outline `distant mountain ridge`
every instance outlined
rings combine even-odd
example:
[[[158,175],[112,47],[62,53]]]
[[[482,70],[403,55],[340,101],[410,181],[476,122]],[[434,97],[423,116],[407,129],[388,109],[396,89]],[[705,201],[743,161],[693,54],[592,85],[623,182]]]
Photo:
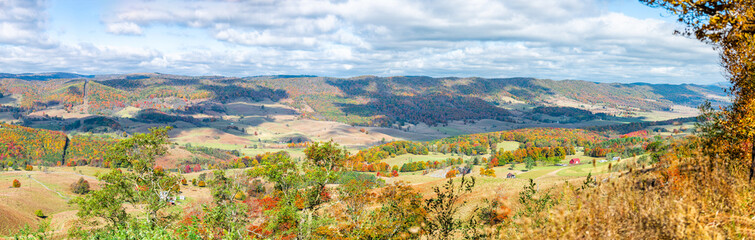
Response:
[[[491,119],[510,122],[534,121],[557,122],[584,121],[605,118],[601,116],[585,116],[586,113],[629,116],[641,112],[659,111],[672,112],[680,107],[695,107],[707,100],[716,105],[728,104],[724,88],[715,85],[634,83],[630,84],[600,83],[577,80],[553,80],[530,78],[468,78],[454,77],[436,78],[424,76],[397,76],[391,77],[361,76],[349,78],[318,77],[306,75],[279,75],[246,77],[202,76],[188,76],[153,73],[86,75],[67,73],[46,73],[42,74],[0,74],[0,93],[22,95],[18,107],[35,111],[58,107],[68,112],[82,112],[111,116],[128,107],[141,110],[156,109],[171,114],[191,114],[210,110],[221,115],[234,113],[225,111],[224,104],[234,101],[259,101],[268,100],[283,104],[297,110],[302,118],[336,121],[354,125],[383,126],[408,123],[443,124],[449,121]],[[88,102],[84,108],[84,79],[90,80],[85,91],[89,93]]]
[[[41,81],[57,79],[67,79],[88,78],[92,78],[96,75],[84,75],[72,73],[60,72],[51,72],[47,73],[24,73],[18,74],[4,73],[0,73],[0,78],[14,78],[24,80],[32,80]]]

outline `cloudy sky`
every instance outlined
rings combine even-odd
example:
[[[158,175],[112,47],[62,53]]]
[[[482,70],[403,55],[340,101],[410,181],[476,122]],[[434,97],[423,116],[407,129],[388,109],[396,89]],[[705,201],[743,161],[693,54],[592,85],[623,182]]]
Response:
[[[413,0],[409,1],[387,0],[259,0],[113,1],[91,0],[0,0],[0,72],[16,73],[61,71],[88,74],[155,72],[189,75],[245,76],[279,74],[304,74],[339,77],[366,75],[390,76],[399,75],[506,77],[530,77],[556,79],[574,79],[605,82],[709,83],[724,81],[716,54],[711,48],[692,39],[672,35],[673,30],[681,28],[669,14],[630,0]]]

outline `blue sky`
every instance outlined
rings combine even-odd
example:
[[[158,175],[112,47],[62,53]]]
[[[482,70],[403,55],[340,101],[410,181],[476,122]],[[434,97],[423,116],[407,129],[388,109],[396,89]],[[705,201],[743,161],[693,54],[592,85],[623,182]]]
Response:
[[[603,82],[711,83],[724,81],[716,54],[710,47],[691,39],[672,35],[673,30],[682,28],[671,15],[630,0],[447,0],[441,1],[355,0],[250,1],[194,0],[180,1],[138,0],[130,1],[62,0],[36,1],[0,0],[0,72],[18,73],[59,71],[92,74],[151,72],[191,75],[249,76],[275,74],[303,74],[338,77],[366,75],[390,76],[399,75],[506,77],[530,77],[554,79],[574,79]]]

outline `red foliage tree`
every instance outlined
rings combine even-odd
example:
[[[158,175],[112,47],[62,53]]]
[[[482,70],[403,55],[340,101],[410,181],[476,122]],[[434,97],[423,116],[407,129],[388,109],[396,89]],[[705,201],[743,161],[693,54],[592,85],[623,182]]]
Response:
[[[495,167],[495,166],[499,166],[499,162],[497,158],[496,157],[492,157],[490,162],[490,166]]]
[[[448,171],[445,176],[447,178],[452,178],[456,176],[459,172],[455,169]]]

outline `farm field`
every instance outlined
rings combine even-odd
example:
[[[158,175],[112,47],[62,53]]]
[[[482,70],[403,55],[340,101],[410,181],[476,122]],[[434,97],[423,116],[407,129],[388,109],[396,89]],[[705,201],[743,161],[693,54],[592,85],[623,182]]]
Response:
[[[392,166],[397,165],[395,166],[400,166],[407,162],[420,161],[441,161],[445,160],[449,158],[456,158],[460,157],[449,154],[443,154],[434,152],[427,155],[423,155],[407,154],[398,156],[394,158],[389,158],[382,161]]]
[[[515,150],[519,148],[519,142],[511,141],[504,141],[497,144],[495,148],[495,149],[507,151],[511,151]]]
[[[488,163],[483,159],[493,159],[492,154],[483,154],[475,156],[464,156],[452,153],[429,152],[425,154],[400,154],[379,161],[391,167],[401,167],[406,164],[420,162],[443,162],[461,157],[462,161],[449,166],[433,168],[425,171],[401,172],[395,177],[377,176],[387,185],[405,183],[424,195],[431,196],[434,187],[442,187],[448,179],[445,174],[456,167],[465,165],[471,168],[470,176],[476,178],[476,184],[468,196],[483,196],[468,199],[470,203],[481,204],[482,199],[504,196],[513,198],[531,178],[543,188],[549,188],[569,182],[582,181],[589,173],[598,178],[615,173],[607,170],[607,163],[598,163],[595,168],[590,164],[592,159],[605,159],[585,156],[581,148],[573,154],[561,156],[557,163],[568,163],[571,158],[580,158],[583,162],[577,165],[554,166],[553,163],[539,162],[529,170],[522,162],[503,164],[492,168],[496,176],[484,176],[479,174]],[[33,227],[47,220],[53,229],[64,229],[73,225],[76,219],[77,206],[66,202],[78,196],[71,192],[70,184],[82,177],[91,183],[94,190],[98,189],[100,184],[98,177],[110,172],[108,168],[88,166],[67,166],[48,167],[33,165],[33,171],[0,171],[0,183],[10,184],[14,178],[22,181],[22,188],[10,188],[10,191],[0,196],[0,206],[6,216],[0,224],[14,230],[9,230],[3,234],[10,234],[27,224]],[[212,176],[213,168],[218,166],[211,161],[221,161],[222,156],[241,159],[246,157],[257,158],[261,155],[282,151],[299,163],[306,158],[305,147],[257,148],[243,147],[247,140],[209,128],[193,130],[189,132],[179,130],[169,134],[171,143],[168,147],[168,156],[158,159],[157,163],[190,182],[203,179],[208,175]],[[181,185],[179,195],[186,199],[177,202],[176,206],[168,208],[167,212],[182,213],[182,209],[188,206],[198,206],[213,200],[209,187],[198,187],[191,184]],[[223,171],[226,175],[241,179],[256,168],[250,165],[232,166],[234,160],[222,166],[232,167]],[[507,152],[517,151],[525,143],[500,139],[493,146],[500,151]],[[538,134],[552,134],[561,131],[552,129],[517,130],[523,136],[533,135],[531,140],[540,139]],[[37,210],[41,210],[49,216],[42,220],[32,214]],[[369,148],[345,147],[352,154]],[[27,197],[31,199],[44,199],[33,204],[19,205],[26,201]],[[471,206],[466,206],[460,210],[462,214],[469,214],[473,210]],[[202,163],[195,163],[196,159],[212,159],[214,155],[217,159]],[[563,130],[572,134],[589,134],[572,130]],[[376,172],[365,172],[360,174],[376,176]],[[478,159],[478,165],[469,165],[473,159]],[[433,144],[436,142],[414,142],[414,144]],[[508,173],[515,174],[515,178],[505,178]],[[238,151],[238,156],[229,155],[232,151]],[[138,209],[129,208],[128,212],[138,212]],[[57,231],[52,234],[62,236],[63,232]],[[334,184],[329,187],[335,189],[340,185]],[[463,136],[455,141],[466,141]],[[450,179],[459,180],[459,175]],[[381,191],[381,186],[372,191]],[[191,170],[184,173],[184,167]],[[469,135],[476,137],[489,135]]]
[[[73,220],[76,207],[67,203],[74,195],[68,186],[83,176],[70,172],[55,172],[45,173],[37,171],[16,171],[0,173],[0,185],[3,189],[0,195],[0,225],[4,226],[1,234],[12,234],[18,229],[28,225],[34,228],[42,221],[49,221],[51,229],[68,229],[68,221]],[[21,188],[10,188],[13,179],[18,179],[21,183]],[[47,217],[43,220],[34,215],[36,210],[41,210]],[[89,175],[85,177],[96,188],[97,180]]]
[[[67,203],[72,199],[79,196],[71,191],[70,184],[76,182],[79,178],[83,178],[89,182],[93,190],[99,189],[100,183],[97,176],[110,170],[100,168],[84,167],[69,168],[65,167],[51,167],[45,172],[36,170],[30,171],[10,171],[0,172],[0,186],[4,189],[0,194],[0,226],[3,226],[0,236],[5,235],[11,235],[27,225],[35,230],[38,225],[46,221],[50,224],[50,229],[55,229],[51,235],[56,237],[63,237],[67,235],[66,229],[73,225],[76,218],[77,206]],[[169,211],[181,212],[187,204],[209,203],[212,199],[209,188],[189,185],[182,186],[180,195],[186,197]],[[204,171],[182,175],[187,179],[196,179],[201,174],[206,174],[212,171]],[[20,188],[9,187],[14,179],[18,179],[22,183]],[[39,218],[34,215],[35,210],[41,210],[47,217]],[[228,175],[239,174],[242,170],[229,170]],[[137,210],[131,209],[127,211],[133,212]]]
[[[96,176],[107,170],[89,167],[50,167],[47,173],[40,171],[24,171],[4,172],[0,173],[0,182],[9,185],[13,179],[19,179],[22,183],[22,188],[9,188],[0,195],[0,208],[3,212],[0,224],[9,228],[3,234],[12,233],[12,229],[17,229],[28,223],[32,228],[43,220],[32,216],[35,210],[42,210],[48,217],[43,221],[50,221],[51,228],[64,229],[75,217],[76,207],[65,203],[76,195],[70,191],[69,185],[82,176],[97,189],[98,182]],[[481,176],[476,173],[480,170],[475,168],[470,176],[477,178],[477,185],[471,194],[486,196],[501,191],[508,192],[514,196],[528,178],[536,178],[544,187],[562,180],[566,181],[586,176],[583,170],[593,166],[586,164],[576,166],[556,167],[536,167],[529,171],[523,172],[523,167],[517,167],[512,172],[506,167],[495,167],[497,177],[491,177]],[[387,183],[402,181],[409,183],[425,191],[445,183],[445,179],[436,177],[424,176],[415,172],[403,174],[394,178],[384,178]],[[209,189],[189,185],[182,187],[181,195],[186,197],[185,204],[206,202],[211,200]],[[200,175],[208,171],[183,174],[186,179],[196,179]],[[504,175],[509,172],[517,173],[517,179],[506,179]],[[240,174],[241,170],[227,170],[227,175]],[[569,178],[547,175],[559,170],[559,176],[569,176]],[[28,202],[22,199],[36,199],[32,204],[19,204]]]

